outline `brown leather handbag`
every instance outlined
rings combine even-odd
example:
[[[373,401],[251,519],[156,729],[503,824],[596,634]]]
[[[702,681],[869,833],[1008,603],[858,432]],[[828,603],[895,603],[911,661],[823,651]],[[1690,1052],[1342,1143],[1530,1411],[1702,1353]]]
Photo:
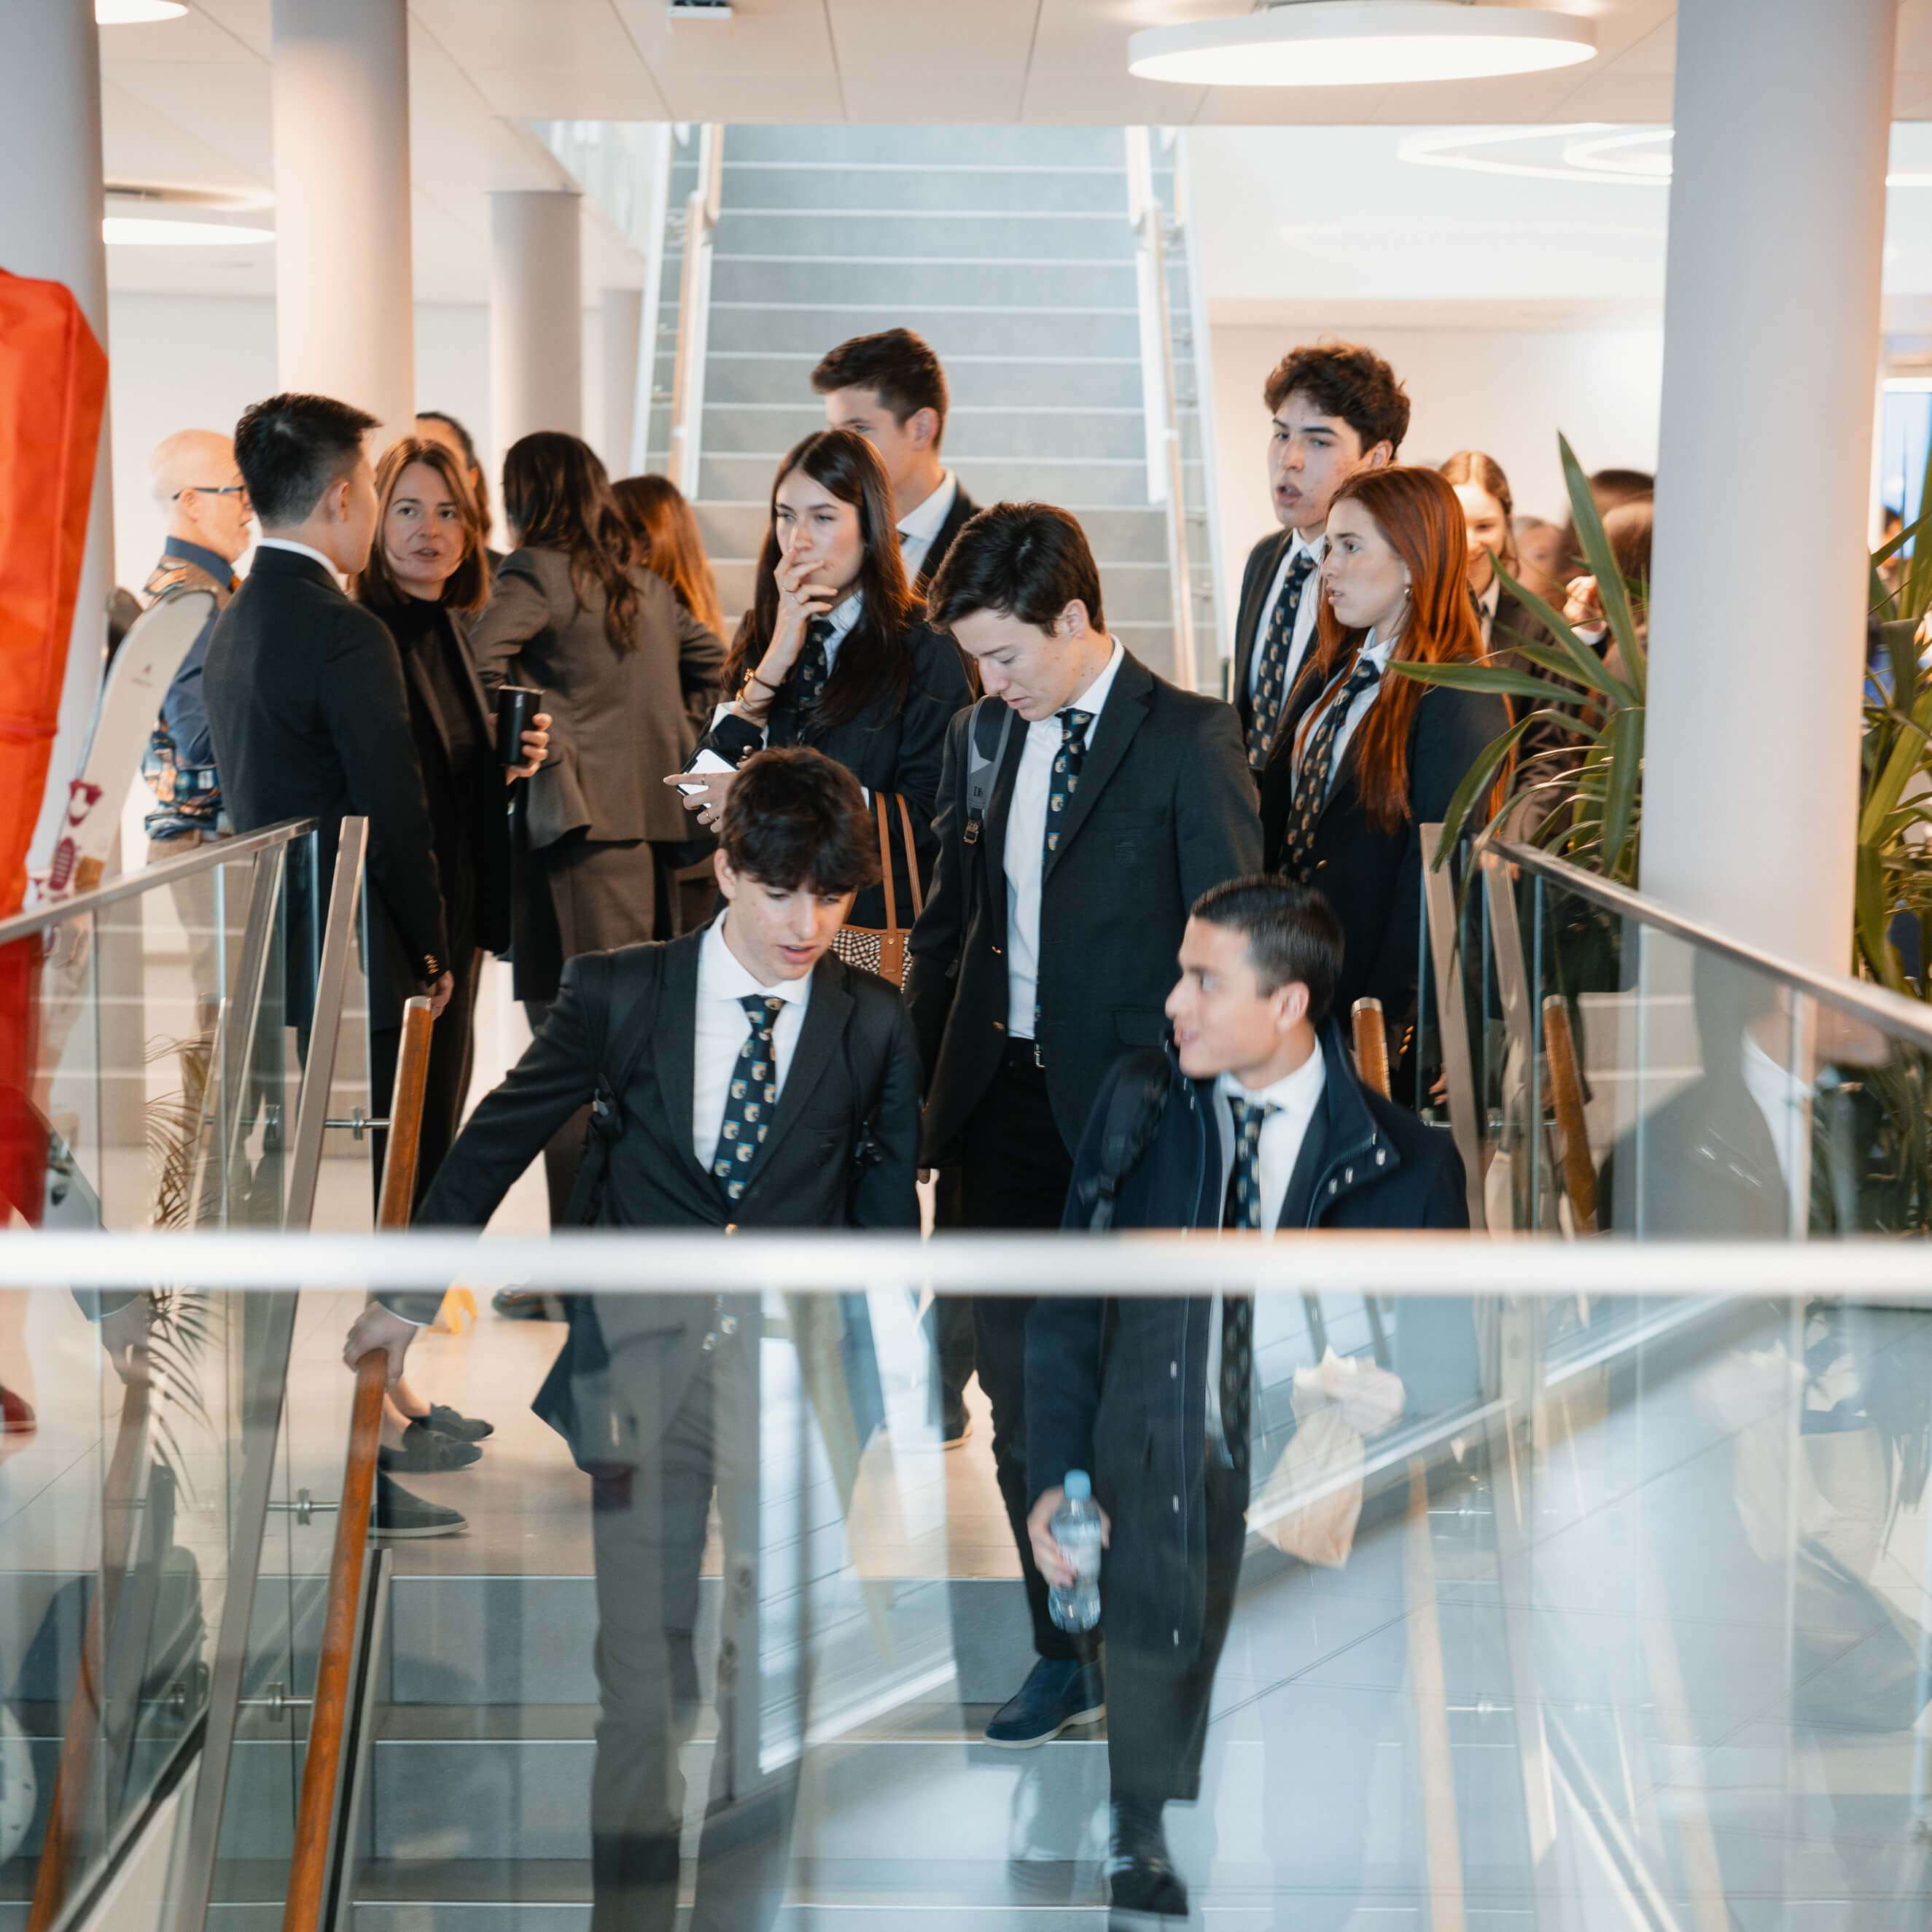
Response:
[[[841,928],[834,943],[835,951],[847,964],[877,974],[896,985],[902,982],[908,934],[923,908],[913,830],[908,807],[902,795],[892,794],[902,837],[912,902],[911,920],[900,925],[894,877],[887,795],[875,791],[872,801],[878,832],[886,923],[882,929],[847,924]]]

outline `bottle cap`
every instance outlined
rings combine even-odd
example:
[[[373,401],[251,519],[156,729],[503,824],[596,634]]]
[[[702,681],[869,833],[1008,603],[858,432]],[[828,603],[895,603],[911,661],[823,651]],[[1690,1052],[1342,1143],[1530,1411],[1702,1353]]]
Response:
[[[1064,1485],[1065,1494],[1069,1500],[1087,1500],[1091,1496],[1091,1483],[1088,1472],[1076,1470],[1067,1472]]]

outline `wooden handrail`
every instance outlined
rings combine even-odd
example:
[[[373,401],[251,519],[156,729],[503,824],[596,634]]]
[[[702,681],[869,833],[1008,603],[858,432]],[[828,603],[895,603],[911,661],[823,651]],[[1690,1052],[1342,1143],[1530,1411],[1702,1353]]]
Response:
[[[1386,1028],[1382,1004],[1375,996],[1365,996],[1355,1000],[1350,1017],[1359,1074],[1364,1082],[1383,1098],[1391,1098],[1391,1084]]]
[[[283,1924],[284,1932],[320,1932],[342,1785],[342,1757],[350,1705],[388,1359],[386,1350],[367,1352],[358,1360],[343,1487],[338,1514]],[[406,1228],[411,1215],[432,1028],[430,1002],[420,996],[406,1003],[377,1218],[379,1229]]]

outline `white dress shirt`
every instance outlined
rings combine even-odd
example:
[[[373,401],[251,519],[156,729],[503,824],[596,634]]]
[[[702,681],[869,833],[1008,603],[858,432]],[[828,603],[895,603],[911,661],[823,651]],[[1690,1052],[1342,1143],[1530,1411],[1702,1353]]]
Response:
[[[1306,1132],[1325,1087],[1325,1064],[1318,1039],[1306,1060],[1290,1073],[1260,1090],[1250,1090],[1233,1073],[1222,1074],[1216,1084],[1222,1157],[1222,1199],[1226,1199],[1237,1143],[1234,1100],[1277,1108],[1263,1121],[1258,1144],[1258,1184],[1263,1207],[1263,1227],[1270,1234],[1279,1232],[1280,1214]],[[1210,1314],[1207,1378],[1208,1439],[1211,1446],[1223,1444],[1220,1399],[1222,1317],[1222,1297],[1217,1292]]]
[[[1285,696],[1292,690],[1313,636],[1319,604],[1319,572],[1325,552],[1325,533],[1310,541],[1297,530],[1282,556],[1260,611],[1250,655],[1247,691],[1251,704],[1257,689],[1262,663],[1272,617],[1289,570],[1298,555],[1306,554],[1312,560],[1313,571],[1304,585],[1298,606],[1282,688]]]
[[[1397,631],[1384,641],[1371,634],[1360,651],[1360,659],[1374,663],[1383,674],[1376,682],[1355,694],[1336,734],[1329,768],[1329,793],[1340,777],[1347,745],[1388,680],[1385,672],[1400,634]],[[1306,742],[1318,723],[1334,691],[1352,670],[1352,668],[1339,669],[1322,697],[1302,715],[1294,748],[1294,769],[1298,774]]]
[[[904,574],[909,584],[916,580],[933,544],[958,497],[957,480],[950,470],[943,471],[940,484],[922,503],[897,522]]]
[[[256,540],[256,550],[271,548],[286,550],[308,558],[322,565],[329,573],[332,581],[340,586],[342,574],[332,560],[311,546],[290,539],[261,536]]]
[[[1788,1193],[1795,1189],[1794,1176],[1802,1174],[1808,1189],[1812,1088],[1768,1054],[1748,1032],[1742,1044],[1742,1074],[1747,1091],[1763,1118],[1772,1139],[1781,1177]]]
[[[812,974],[766,986],[760,984],[731,951],[724,937],[729,910],[706,930],[700,945],[695,1004],[692,1141],[698,1164],[708,1172],[722,1126],[730,1086],[752,1024],[740,1000],[755,993],[778,998],[786,1003],[773,1028],[776,1084],[781,1094],[809,1001]]]
[[[1006,821],[1003,861],[1007,889],[1008,1032],[1012,1038],[1033,1039],[1039,965],[1040,930],[1046,818],[1053,766],[1065,739],[1062,720],[1057,712],[1041,720],[1028,722]],[[1090,755],[1124,651],[1113,641],[1111,656],[1098,677],[1066,706],[1093,714],[1084,741]]]

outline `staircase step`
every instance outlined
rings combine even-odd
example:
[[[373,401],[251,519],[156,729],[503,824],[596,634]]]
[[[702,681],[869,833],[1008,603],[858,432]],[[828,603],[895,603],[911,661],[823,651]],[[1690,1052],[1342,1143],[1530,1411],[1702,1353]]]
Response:
[[[810,163],[739,160],[733,156],[735,135],[728,145],[721,204],[727,213],[802,211],[830,214],[844,212],[1025,213],[1048,207],[1063,214],[1102,214],[1125,218],[1126,174],[1121,165],[1067,169],[1025,164],[979,167],[932,164],[891,166],[832,161]]]
[[[808,354],[815,359],[848,338],[899,326],[910,328],[926,337],[944,360],[953,355],[1024,356],[1049,345],[1056,354],[1138,358],[1139,324],[1130,289],[1125,300],[1095,293],[1076,304],[1045,308],[1036,298],[1004,305],[988,300],[943,302],[886,294],[873,301],[853,300],[814,286],[797,299],[785,302],[769,292],[736,302],[715,299],[710,315],[709,347],[712,350]]]
[[[1126,462],[1145,459],[1144,419],[1139,408],[994,407],[982,405],[956,408],[948,418],[945,446],[948,464],[982,460],[1029,460],[1048,452],[1054,459],[1102,458]],[[702,452],[719,456],[780,453],[825,426],[824,408],[814,398],[790,404],[714,403],[707,394],[702,432]]]
[[[1156,506],[1086,508],[1078,514],[1103,574],[1115,562],[1166,564],[1166,543],[1164,512]],[[754,560],[761,549],[767,518],[763,500],[752,501],[700,500],[695,506],[702,536],[715,568],[722,561],[745,562]]]
[[[982,506],[1004,500],[1039,500],[1056,503],[1077,514],[1091,507],[1126,508],[1146,504],[1147,470],[1144,461],[1096,458],[1084,464],[1052,460],[1022,462],[958,459],[951,464],[970,495]],[[716,455],[706,449],[700,454],[698,496],[763,505],[766,500],[780,450],[759,454]]]
[[[715,254],[711,272],[713,303],[812,304],[888,308],[902,316],[922,306],[1007,307],[1037,311],[1061,308],[1112,308],[1132,312],[1136,299],[1136,274],[1131,263],[1032,260],[1016,251],[1001,262],[950,260],[937,247],[921,260],[871,255],[807,261],[784,256]],[[842,338],[835,334],[826,340],[826,347]]]
[[[1126,151],[1119,128],[931,125],[796,125],[733,124],[726,134],[726,170],[756,162],[782,163],[790,166],[854,166],[890,170],[933,166],[952,172],[970,167],[1089,168],[1124,173]]]
[[[1132,263],[1136,245],[1122,196],[1108,209],[1069,214],[1057,208],[993,211],[848,212],[724,210],[714,244],[718,256],[794,257],[812,262],[862,257],[908,260],[935,257],[961,262],[1010,262],[1016,255],[1046,261]]]
[[[1044,356],[986,358],[955,354],[944,356],[954,412],[976,406],[1120,407],[1138,412],[1143,400],[1138,358],[1102,358]],[[809,379],[820,354],[800,350],[792,353],[713,352],[707,360],[705,396],[707,407],[724,404],[768,404],[785,406],[799,406],[806,398],[819,404]]]

